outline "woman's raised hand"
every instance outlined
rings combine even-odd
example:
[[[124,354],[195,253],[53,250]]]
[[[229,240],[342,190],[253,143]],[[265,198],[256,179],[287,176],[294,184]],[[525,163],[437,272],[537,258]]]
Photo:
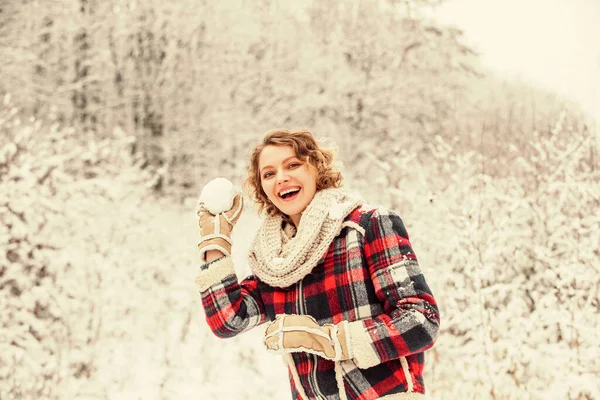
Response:
[[[202,200],[202,195],[199,200],[197,208],[198,223],[200,230],[200,239],[198,243],[201,259],[205,262],[206,252],[210,250],[217,250],[227,256],[231,255],[231,249],[232,243],[230,238],[233,227],[239,218],[243,208],[243,200],[242,196],[239,192],[233,199],[233,206],[227,211],[216,214],[212,214],[207,208]]]

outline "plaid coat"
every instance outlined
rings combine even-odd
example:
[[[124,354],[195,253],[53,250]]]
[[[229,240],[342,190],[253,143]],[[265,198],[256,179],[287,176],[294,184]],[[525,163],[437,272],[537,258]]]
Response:
[[[238,283],[230,256],[204,265],[196,281],[201,294],[207,322],[214,333],[221,338],[231,337],[271,320],[279,314],[307,314],[315,318],[320,324],[347,321],[354,357],[350,360],[334,362],[312,354],[301,352],[286,355],[293,399],[405,399],[420,398],[426,392],[423,379],[424,353],[436,341],[440,320],[438,307],[421,271],[402,220],[393,212],[364,205],[354,210],[346,217],[341,230],[315,268],[299,282],[287,288],[271,287],[253,275]]]

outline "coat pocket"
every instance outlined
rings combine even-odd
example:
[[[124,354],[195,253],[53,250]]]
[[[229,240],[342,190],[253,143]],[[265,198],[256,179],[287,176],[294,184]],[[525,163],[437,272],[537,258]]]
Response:
[[[366,369],[361,369],[351,360],[336,362],[335,367],[336,379],[340,397],[341,400],[346,400],[349,398],[370,398],[395,394],[398,395],[419,394],[414,392],[414,378],[410,370],[408,361],[404,356],[399,359],[394,360]]]
[[[347,375],[352,373],[354,370],[358,371],[359,370],[355,363],[351,360],[341,361],[335,362],[335,373],[338,390],[341,400],[348,400],[347,391],[351,390],[354,394],[353,398],[354,397],[362,392],[359,391],[357,392],[358,387],[351,381]]]

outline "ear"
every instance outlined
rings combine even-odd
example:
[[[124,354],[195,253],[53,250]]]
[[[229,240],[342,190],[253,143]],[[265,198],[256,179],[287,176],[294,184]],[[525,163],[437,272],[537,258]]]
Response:
[[[317,191],[321,190],[326,187],[327,187],[328,182],[326,178],[322,176],[317,176],[316,181],[316,187]]]
[[[311,164],[309,164],[309,171],[315,178],[318,184],[320,182],[322,177],[320,175],[317,167]]]

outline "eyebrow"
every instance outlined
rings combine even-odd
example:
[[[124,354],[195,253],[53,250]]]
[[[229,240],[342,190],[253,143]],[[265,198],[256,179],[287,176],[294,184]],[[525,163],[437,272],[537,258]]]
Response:
[[[295,156],[291,156],[283,160],[282,163],[284,163],[293,158],[298,158],[298,157],[294,155]],[[266,165],[268,166],[264,166],[260,171],[261,173],[265,168],[272,167],[271,165],[270,165]]]

